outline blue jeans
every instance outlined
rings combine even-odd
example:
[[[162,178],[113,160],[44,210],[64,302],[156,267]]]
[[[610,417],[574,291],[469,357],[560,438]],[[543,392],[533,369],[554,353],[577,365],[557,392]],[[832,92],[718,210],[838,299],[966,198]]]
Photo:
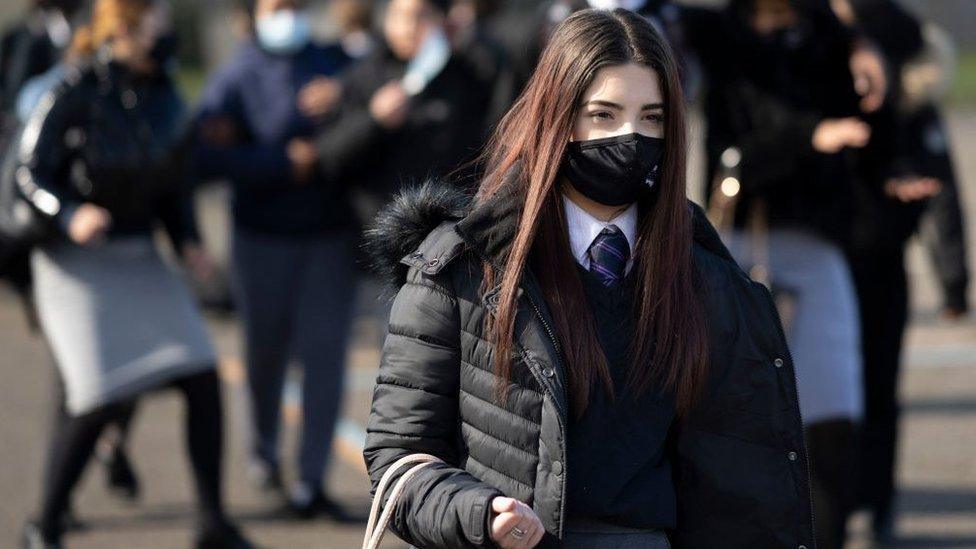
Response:
[[[340,408],[344,379],[347,341],[349,337],[355,291],[354,249],[356,236],[350,231],[311,237],[290,237],[256,234],[238,228],[234,233],[233,252],[236,297],[243,323],[246,368],[251,398],[255,455],[270,464],[278,464],[278,442],[282,391],[288,364],[294,358],[303,371],[302,420],[299,459],[299,479],[316,488],[321,486],[331,447],[335,424]]]

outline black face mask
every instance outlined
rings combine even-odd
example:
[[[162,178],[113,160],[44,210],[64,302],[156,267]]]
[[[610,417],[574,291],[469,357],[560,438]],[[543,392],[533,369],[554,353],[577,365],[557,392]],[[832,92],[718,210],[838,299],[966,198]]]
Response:
[[[664,150],[664,140],[635,133],[605,138],[568,143],[561,171],[581,194],[601,204],[612,206],[620,206],[635,202],[641,194],[651,189],[662,169],[661,162]]]

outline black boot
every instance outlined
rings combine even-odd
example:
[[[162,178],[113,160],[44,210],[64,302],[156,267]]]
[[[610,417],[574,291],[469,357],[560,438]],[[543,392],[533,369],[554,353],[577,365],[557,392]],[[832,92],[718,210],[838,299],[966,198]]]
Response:
[[[248,479],[253,486],[262,492],[275,493],[283,493],[283,483],[280,469],[278,465],[267,461],[258,457],[254,457],[249,464],[247,473]]]
[[[60,541],[59,536],[47,535],[44,533],[37,523],[31,521],[26,523],[22,531],[21,542],[22,549],[62,549],[63,546]]]
[[[321,488],[316,488],[306,483],[299,482],[294,486],[289,498],[289,507],[293,515],[301,519],[311,519],[321,515],[325,516],[337,523],[346,524],[361,522],[366,523],[365,518],[352,515],[341,506],[338,502],[326,495]]]
[[[117,447],[105,462],[107,476],[106,481],[106,487],[110,494],[129,502],[136,501],[140,494],[140,483],[123,448]]]
[[[237,527],[227,521],[223,521],[215,524],[209,524],[198,529],[194,549],[256,549],[256,546],[249,541]]]
[[[886,507],[882,509],[880,508],[874,510],[872,520],[872,527],[874,542],[883,544],[895,542],[895,523],[893,514],[890,507]]]

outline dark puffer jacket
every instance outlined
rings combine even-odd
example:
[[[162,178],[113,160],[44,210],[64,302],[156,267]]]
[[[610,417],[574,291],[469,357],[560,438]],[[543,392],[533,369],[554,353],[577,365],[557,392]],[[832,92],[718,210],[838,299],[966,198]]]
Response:
[[[482,259],[501,264],[514,233],[520,202],[507,192],[471,209],[465,197],[445,186],[430,183],[400,195],[381,215],[367,238],[376,265],[398,288],[374,393],[364,455],[374,491],[387,467],[403,455],[418,452],[436,454],[447,463],[426,468],[411,480],[394,512],[390,527],[398,536],[418,547],[494,547],[487,530],[491,498],[502,494],[529,503],[548,531],[540,547],[558,547],[563,532],[566,482],[572,482],[573,465],[566,462],[567,410],[566,379],[551,318],[534,276],[528,272],[519,291],[512,385],[508,402],[501,406],[492,399],[491,345],[483,336],[483,320],[497,305],[497,288],[482,295]],[[808,471],[793,366],[771,298],[763,286],[749,280],[739,269],[698,207],[688,204],[695,212],[694,260],[700,275],[710,334],[710,381],[700,405],[673,429],[669,443],[678,503],[678,529],[670,534],[675,548],[814,548]]]

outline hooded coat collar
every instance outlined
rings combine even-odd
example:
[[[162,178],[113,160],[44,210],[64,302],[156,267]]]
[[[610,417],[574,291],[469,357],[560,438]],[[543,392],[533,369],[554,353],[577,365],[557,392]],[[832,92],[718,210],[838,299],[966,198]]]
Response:
[[[364,247],[370,258],[370,267],[393,288],[398,288],[405,281],[407,267],[417,267],[429,274],[436,274],[466,249],[472,251],[481,259],[490,261],[496,268],[503,268],[520,218],[524,201],[513,182],[518,175],[513,171],[508,180],[494,195],[478,203],[472,197],[445,181],[429,181],[419,186],[403,189],[377,216],[373,224],[365,233]],[[693,237],[695,245],[723,259],[734,263],[733,258],[700,207],[689,200],[688,206],[692,211]]]

